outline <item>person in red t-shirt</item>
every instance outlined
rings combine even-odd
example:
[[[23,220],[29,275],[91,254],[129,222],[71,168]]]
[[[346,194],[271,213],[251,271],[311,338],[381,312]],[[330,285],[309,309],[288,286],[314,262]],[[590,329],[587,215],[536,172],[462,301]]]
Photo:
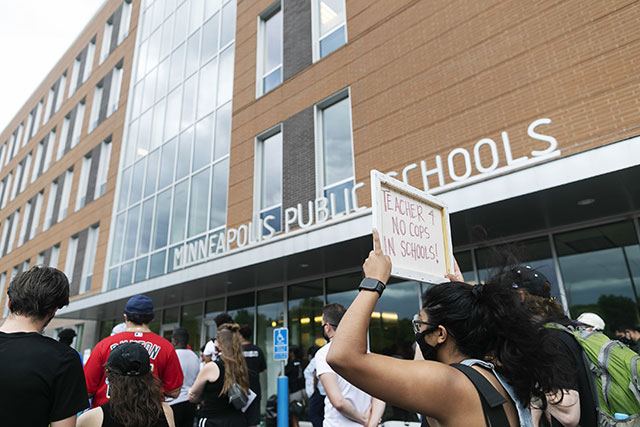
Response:
[[[150,331],[149,324],[153,318],[153,301],[144,295],[137,295],[129,299],[124,310],[124,317],[127,327],[126,331],[113,335],[102,340],[96,345],[85,365],[84,370],[89,397],[93,397],[92,408],[97,407],[109,401],[109,390],[105,375],[104,366],[108,359],[110,352],[121,343],[128,342],[136,342],[142,345],[149,353],[152,371],[162,382],[165,396],[174,398],[178,396],[183,382],[183,373],[177,355],[173,346],[169,341]]]

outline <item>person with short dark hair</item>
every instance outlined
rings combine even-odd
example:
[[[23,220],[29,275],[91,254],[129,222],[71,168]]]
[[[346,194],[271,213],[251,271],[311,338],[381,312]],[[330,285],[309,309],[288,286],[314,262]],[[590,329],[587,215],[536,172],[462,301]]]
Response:
[[[65,328],[58,333],[58,341],[66,345],[71,346],[72,343],[77,334],[76,333],[73,329],[69,328]]]
[[[206,344],[204,349],[202,353],[202,357],[205,363],[211,362],[217,358],[216,349],[215,338],[211,338]],[[217,328],[224,324],[228,324],[233,323],[233,318],[226,312],[218,314],[213,318]]]
[[[634,351],[640,354],[640,326],[634,325],[623,325],[618,328],[622,333],[622,339],[618,338],[622,342],[627,345]]]
[[[149,355],[143,346],[135,342],[126,342],[117,346],[110,354],[104,368],[106,376],[109,380],[110,400],[102,405],[83,414],[78,419],[78,427],[90,427],[111,426],[115,427],[134,426],[163,427],[175,427],[173,413],[169,405],[163,401],[162,385],[159,379],[152,374]]]
[[[45,426],[58,427],[75,425],[76,414],[89,406],[81,361],[74,349],[49,337],[43,336],[41,332],[54,316],[57,310],[69,303],[69,284],[65,274],[55,268],[36,266],[14,277],[7,290],[9,313],[0,330],[0,422],[4,426]]]
[[[385,408],[384,402],[371,396],[355,386],[338,374],[327,362],[327,356],[337,329],[346,311],[341,304],[333,303],[324,306],[322,310],[322,336],[329,342],[315,353],[317,375],[326,392],[323,425],[327,427],[357,426],[362,425],[368,426],[377,425]]]
[[[256,395],[255,399],[250,405],[245,412],[248,426],[251,427],[260,425],[260,410],[261,388],[259,374],[266,369],[266,360],[263,352],[258,346],[251,343],[253,336],[253,329],[245,324],[240,326],[240,334],[242,337],[242,351],[245,358],[248,370],[250,388]]]
[[[184,380],[180,391],[180,395],[174,400],[170,402],[171,407],[173,410],[175,421],[177,427],[192,427],[197,408],[196,404],[189,402],[188,397],[188,393],[189,389],[193,384],[200,370],[200,361],[197,355],[191,350],[187,348],[189,340],[189,333],[187,329],[182,327],[174,329],[171,341],[176,351],[184,376]]]
[[[285,374],[288,378],[289,390],[289,403],[290,413],[289,411],[290,425],[293,427],[299,427],[299,419],[306,403],[305,383],[302,364],[303,360],[303,353],[301,348],[296,345],[290,345],[289,350],[288,361],[285,367]]]
[[[92,408],[102,405],[108,401],[108,385],[103,366],[107,362],[110,352],[121,343],[133,341],[142,344],[149,353],[154,374],[162,381],[164,395],[175,398],[179,396],[183,380],[183,375],[179,360],[173,345],[167,340],[152,332],[149,328],[149,324],[153,319],[153,303],[151,299],[143,295],[136,295],[127,301],[124,311],[124,319],[127,325],[126,331],[103,339],[97,344],[86,363],[84,368],[89,396],[93,397]]]

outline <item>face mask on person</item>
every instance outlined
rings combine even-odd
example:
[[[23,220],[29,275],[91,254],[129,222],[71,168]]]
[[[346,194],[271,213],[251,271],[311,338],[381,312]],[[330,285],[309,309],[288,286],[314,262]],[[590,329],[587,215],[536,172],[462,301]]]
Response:
[[[441,344],[437,344],[434,346],[432,346],[425,341],[425,336],[437,328],[437,327],[429,328],[422,332],[415,333],[415,340],[421,351],[424,360],[437,361],[437,350]]]
[[[630,346],[634,344],[633,340],[625,336],[618,338],[618,342],[619,341],[624,344],[628,346]]]

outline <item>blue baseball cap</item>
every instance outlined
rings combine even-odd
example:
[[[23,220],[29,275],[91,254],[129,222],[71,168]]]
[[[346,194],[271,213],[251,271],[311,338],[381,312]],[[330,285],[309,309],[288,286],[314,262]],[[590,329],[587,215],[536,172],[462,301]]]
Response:
[[[124,310],[124,314],[143,315],[148,315],[153,314],[153,301],[149,298],[143,295],[137,295],[130,298],[127,303]]]

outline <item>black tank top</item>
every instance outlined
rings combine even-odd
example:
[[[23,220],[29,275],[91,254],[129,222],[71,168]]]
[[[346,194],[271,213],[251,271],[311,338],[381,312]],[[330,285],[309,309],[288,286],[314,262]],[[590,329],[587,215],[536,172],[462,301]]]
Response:
[[[225,373],[225,366],[221,361],[217,360],[215,362],[220,370],[220,374],[218,378],[215,382],[207,382],[204,389],[204,405],[200,411],[201,415],[206,418],[220,418],[235,417],[242,414],[242,412],[238,411],[229,403],[229,399],[226,393],[221,396],[219,396],[223,386]]]
[[[103,412],[103,418],[102,427],[127,427],[122,424],[118,423],[117,421],[112,418],[109,405],[109,402],[108,402],[100,406]],[[156,423],[152,427],[169,427],[166,417],[163,410],[162,418]]]

